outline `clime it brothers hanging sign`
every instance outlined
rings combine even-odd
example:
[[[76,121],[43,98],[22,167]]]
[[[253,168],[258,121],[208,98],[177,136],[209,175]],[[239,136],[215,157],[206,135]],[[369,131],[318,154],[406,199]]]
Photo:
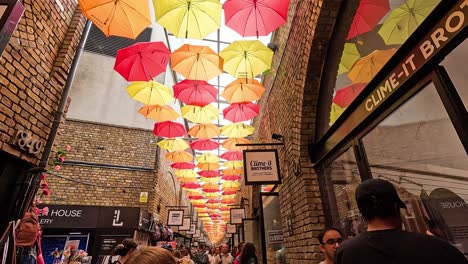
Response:
[[[244,150],[243,153],[245,184],[248,185],[276,184],[281,183],[280,170],[279,163],[278,154],[276,149],[269,149],[267,150]]]

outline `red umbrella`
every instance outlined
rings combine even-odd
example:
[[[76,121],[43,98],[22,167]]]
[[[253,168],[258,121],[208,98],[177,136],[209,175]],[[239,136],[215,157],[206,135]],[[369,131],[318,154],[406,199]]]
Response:
[[[241,151],[230,151],[223,153],[220,157],[223,159],[230,161],[234,161],[241,160],[243,159],[243,155]]]
[[[171,164],[171,167],[175,169],[192,169],[196,167],[194,163],[188,162],[178,162],[180,163],[175,163]]]
[[[224,4],[225,24],[243,36],[266,36],[280,26],[286,22],[289,3],[289,0],[227,0]]]
[[[175,97],[186,104],[191,105],[200,106],[202,107],[211,103],[217,100],[218,90],[207,82],[199,80],[188,80],[186,79],[173,86],[174,94]]]
[[[183,183],[182,186],[183,188],[190,189],[197,189],[201,187],[202,186],[198,183],[192,182],[185,182],[187,183]]]
[[[231,190],[227,191],[223,191],[222,194],[224,195],[228,195],[237,194],[238,191],[236,190]]]
[[[213,150],[218,148],[220,144],[215,141],[208,139],[199,139],[194,141],[190,144],[190,147],[195,150],[201,150],[199,151],[208,150]]]
[[[223,175],[222,178],[223,180],[228,181],[237,181],[241,180],[241,175]]]
[[[348,33],[347,40],[351,39],[362,34],[370,31],[375,28],[375,27],[390,10],[389,1],[387,0],[361,0],[358,8],[355,15],[349,32]]]
[[[223,110],[223,114],[225,119],[232,121],[233,123],[250,120],[251,119],[258,115],[259,111],[259,107],[257,104],[251,103],[237,103],[231,105]]]
[[[204,204],[196,204],[192,206],[195,208],[204,208],[207,206]]]
[[[163,122],[155,123],[153,133],[158,136],[161,137],[172,138],[185,136],[186,132],[185,128],[182,124],[175,122],[170,121],[167,121]]]
[[[170,52],[163,42],[141,42],[128,47],[118,50],[114,66],[114,70],[118,72],[123,77],[128,81],[150,81],[159,74],[165,71],[168,63],[169,62]]]
[[[199,175],[204,177],[207,178],[212,178],[217,177],[221,175],[219,171],[215,170],[202,170],[204,171],[199,171],[198,173]]]
[[[361,92],[365,87],[368,84],[364,83],[356,83],[342,88],[337,91],[335,96],[333,99],[333,103],[334,103],[339,106],[339,107],[344,108],[348,107]]]

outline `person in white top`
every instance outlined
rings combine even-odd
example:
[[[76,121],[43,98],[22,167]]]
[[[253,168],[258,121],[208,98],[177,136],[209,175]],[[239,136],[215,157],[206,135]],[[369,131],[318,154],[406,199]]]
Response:
[[[221,249],[221,264],[233,264],[234,260],[233,256],[229,253],[228,249],[228,245],[226,244],[222,244]]]

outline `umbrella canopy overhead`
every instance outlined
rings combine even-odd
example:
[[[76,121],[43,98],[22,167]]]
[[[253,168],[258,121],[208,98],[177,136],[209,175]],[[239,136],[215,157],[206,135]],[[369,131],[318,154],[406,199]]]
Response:
[[[393,55],[396,51],[396,49],[389,49],[387,50],[376,50],[370,54],[356,61],[351,69],[348,73],[348,78],[354,82],[352,83],[369,83],[372,79],[380,70],[387,62]]]
[[[365,87],[367,85],[364,83],[359,83],[355,84],[352,84],[343,88],[339,89],[336,93],[333,99],[333,103],[334,103],[339,106],[339,107],[344,108],[348,107],[361,92]]]
[[[361,57],[356,46],[356,44],[352,43],[345,43],[343,53],[341,58],[340,61],[338,72],[338,74],[341,74],[349,71],[357,60]]]
[[[175,97],[184,103],[188,105],[193,105],[202,107],[213,102],[217,100],[218,90],[207,82],[206,81],[188,80],[186,79],[173,86],[174,94]]]
[[[223,110],[223,112],[224,118],[230,121],[235,123],[237,122],[246,121],[251,119],[258,115],[259,111],[259,107],[257,104],[251,103],[240,103],[238,104],[233,104]]]
[[[190,144],[190,146],[191,148],[197,150],[203,151],[208,150],[213,150],[218,148],[219,146],[219,144],[215,141],[208,139],[199,139],[194,141]]]
[[[212,163],[219,162],[220,158],[216,155],[211,153],[204,153],[200,155],[196,158],[197,163],[198,162],[207,163]]]
[[[190,162],[178,162],[180,163],[175,163],[171,164],[171,167],[175,169],[192,169],[196,167],[194,163]]]
[[[117,72],[128,81],[147,81],[151,80],[159,74],[165,72],[170,56],[170,52],[163,42],[140,42],[129,47],[118,50],[114,66],[114,70]]]
[[[223,59],[210,48],[206,46],[200,46],[185,44],[171,54],[172,69],[179,73],[187,79],[192,80],[203,80],[207,81],[221,74],[223,70]]]
[[[270,69],[274,52],[258,40],[244,40],[240,41],[235,41],[225,48],[219,54],[224,60],[224,70],[236,78],[248,78],[252,79],[257,75],[269,69]]]
[[[221,175],[219,171],[217,170],[203,170],[198,172],[199,175],[206,178],[210,178],[217,177]]]
[[[344,112],[345,108],[343,108],[334,103],[332,103],[331,108],[330,116],[330,120],[329,124],[331,125],[336,122],[336,121],[339,117]]]
[[[155,123],[154,127],[153,132],[156,136],[169,138],[182,137],[187,134],[184,126],[181,124],[176,122],[170,121],[167,121],[163,122]]]
[[[143,103],[147,105],[165,105],[175,99],[172,94],[172,90],[168,87],[154,81],[143,82],[134,82],[127,87],[126,89],[128,93],[133,99]]]
[[[254,101],[259,100],[265,91],[265,89],[262,84],[255,79],[248,79],[240,78],[242,79],[237,79],[226,86],[221,96],[225,98],[229,103],[237,103],[250,102]]]
[[[107,36],[119,36],[134,39],[146,28],[151,25],[151,21],[148,3],[147,0],[79,0],[78,2],[83,13],[83,14]]]
[[[229,161],[236,160],[241,160],[243,159],[243,155],[241,151],[230,151],[223,153],[221,156],[221,158]]]
[[[176,112],[171,106],[167,105],[145,105],[138,110],[138,113],[141,114],[146,117],[159,122],[170,121],[175,120],[180,117],[179,113]]]
[[[386,14],[390,11],[389,0],[361,0],[351,25],[350,30],[348,33],[347,40],[351,39],[364,33],[371,31],[382,19]]]
[[[174,138],[176,139],[164,139],[157,143],[162,149],[165,149],[169,151],[181,151],[186,149],[190,147],[189,146],[185,140],[178,138]],[[180,162],[178,161],[173,161],[176,162]]]
[[[182,114],[183,117],[190,121],[194,123],[209,123],[218,119],[219,117],[218,109],[215,107],[211,105],[207,105],[203,107],[187,105],[181,108]]]
[[[156,21],[172,33],[178,38],[187,38],[202,39],[220,27],[221,23],[221,14],[222,6],[218,0],[153,0],[154,7],[155,9]]]
[[[435,7],[439,4],[440,0],[408,0],[402,5],[394,10],[388,15],[378,33],[379,33],[387,45],[398,44],[403,44],[414,31],[425,19]]]
[[[166,154],[166,159],[170,161],[175,163],[182,162],[191,162],[193,159],[193,155],[185,151],[175,151]]]
[[[178,177],[189,178],[195,178],[195,181],[197,176],[197,175],[195,171],[190,169],[177,169],[175,173]]]
[[[198,124],[189,129],[188,134],[196,138],[211,138],[219,136],[221,131],[216,125],[212,124]]]
[[[244,37],[249,36],[265,36],[272,32],[286,22],[289,4],[289,0],[227,0],[224,4],[225,24]]]
[[[249,125],[247,125],[241,122],[237,123],[226,125],[221,128],[221,134],[231,138],[234,137],[240,138],[241,137],[245,137],[251,135],[254,131],[254,127]]]
[[[197,164],[197,168],[199,168],[201,170],[211,171],[215,171],[219,169],[220,167],[219,163],[216,162],[212,163],[203,163],[201,162]]]
[[[225,140],[222,144],[223,148],[224,148],[230,151],[239,151],[246,147],[239,147],[235,145],[238,144],[249,144],[253,143],[249,140],[244,138],[230,138],[232,139]]]

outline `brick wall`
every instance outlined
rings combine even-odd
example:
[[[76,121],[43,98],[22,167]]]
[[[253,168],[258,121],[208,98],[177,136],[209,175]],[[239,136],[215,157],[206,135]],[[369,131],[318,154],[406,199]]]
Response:
[[[58,106],[62,91],[69,72],[70,66],[84,26],[84,20],[75,0],[61,0],[64,10],[60,10],[55,1],[44,1],[24,0],[25,12],[10,41],[0,59],[0,150],[19,157],[32,163],[37,164],[41,154],[36,156],[26,155],[10,145],[17,129],[21,129],[32,133],[33,137],[46,141],[50,132],[54,113]]]

